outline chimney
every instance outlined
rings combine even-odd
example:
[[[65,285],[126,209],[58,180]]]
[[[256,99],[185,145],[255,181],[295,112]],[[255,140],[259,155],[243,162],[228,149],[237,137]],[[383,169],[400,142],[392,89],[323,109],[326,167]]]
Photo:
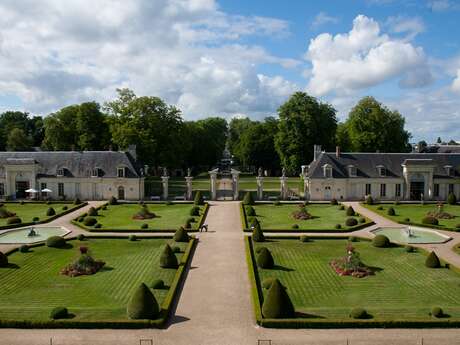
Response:
[[[341,153],[340,148],[340,146],[336,146],[336,158],[340,158]]]
[[[315,162],[321,153],[321,145],[314,145],[314,157],[313,159]]]

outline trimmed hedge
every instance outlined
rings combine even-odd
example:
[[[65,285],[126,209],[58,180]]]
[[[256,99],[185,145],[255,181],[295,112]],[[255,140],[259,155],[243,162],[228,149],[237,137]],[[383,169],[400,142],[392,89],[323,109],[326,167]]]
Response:
[[[50,236],[46,241],[46,246],[53,248],[63,248],[66,244],[66,239],[60,236]]]
[[[113,196],[109,199],[108,204],[111,205],[117,205],[118,203],[118,201],[116,197],[114,196]]]
[[[259,224],[256,224],[253,231],[252,238],[254,242],[263,242],[265,241],[265,237],[263,232],[261,229]]]
[[[353,308],[350,313],[350,317],[354,319],[365,319],[369,318],[369,315],[365,309],[361,308]]]
[[[303,235],[299,237],[301,243],[302,242],[309,242],[310,240],[308,236],[304,235]]]
[[[346,215],[350,217],[355,215],[355,212],[352,206],[349,206],[346,211]]]
[[[167,243],[160,257],[160,267],[163,268],[177,268],[178,266],[178,261],[176,256],[173,252],[171,247]]]
[[[254,207],[250,206],[252,205],[249,205],[245,206],[246,217],[247,216],[253,217],[257,215],[256,214]]]
[[[21,218],[14,216],[12,217],[11,217],[7,219],[7,223],[8,225],[21,224],[22,222]]]
[[[442,266],[438,257],[433,250],[427,257],[425,261],[425,266],[429,268],[438,268]]]
[[[189,216],[199,216],[200,207],[195,205],[196,206],[193,206],[190,210],[189,214],[191,215]]]
[[[147,286],[142,282],[135,292],[128,304],[127,309],[127,314],[130,319],[155,319],[159,316],[160,308],[154,296]]]
[[[382,248],[389,247],[390,245],[390,241],[388,237],[384,235],[380,234],[378,235],[377,235],[373,238],[372,243],[374,247]]]
[[[295,310],[291,300],[285,288],[278,279],[274,279],[267,293],[266,299],[264,301],[262,307],[262,313],[264,317],[276,319],[281,318],[290,318],[295,316]]]
[[[98,212],[94,207],[90,207],[87,214],[92,217],[98,216]]]
[[[175,233],[173,237],[173,238],[175,242],[189,242],[190,238],[186,230],[182,227],[180,227]]]
[[[154,289],[163,289],[165,288],[165,284],[164,281],[160,279],[156,279],[156,281],[155,279],[151,285],[151,288]]]
[[[431,310],[430,315],[436,318],[440,318],[444,316],[444,312],[443,312],[442,308],[438,307],[433,307]]]
[[[29,249],[28,245],[23,244],[23,246],[22,244],[19,248],[19,251],[22,253],[26,253],[30,250]]]
[[[447,203],[451,205],[453,205],[457,203],[457,199],[454,193],[449,193],[448,197],[447,198]]]
[[[50,318],[54,320],[61,319],[65,319],[69,317],[68,309],[64,307],[56,307],[51,311],[50,316]]]
[[[203,197],[201,193],[201,191],[197,191],[194,198],[194,204],[197,205],[204,205],[204,201]]]
[[[86,216],[83,221],[83,224],[86,226],[92,226],[96,224],[97,223],[97,219],[90,216]]]
[[[251,192],[246,192],[246,193],[243,199],[243,204],[246,205],[254,205],[255,203],[255,201],[254,200]]]
[[[258,255],[256,260],[258,267],[266,269],[272,269],[274,266],[274,261],[273,257],[271,253],[267,248],[263,247],[260,251]]]
[[[50,207],[51,208],[48,208],[46,212],[46,216],[54,216],[56,214],[56,210],[55,212],[54,208]]]
[[[0,268],[5,267],[9,266],[7,265],[9,264],[7,255],[6,255],[2,252],[0,252]]]
[[[393,207],[390,207],[387,211],[387,215],[391,216],[395,216],[396,212],[395,214],[395,211]]]
[[[350,227],[355,226],[359,223],[358,222],[355,218],[349,217],[348,219],[347,217],[345,224]]]

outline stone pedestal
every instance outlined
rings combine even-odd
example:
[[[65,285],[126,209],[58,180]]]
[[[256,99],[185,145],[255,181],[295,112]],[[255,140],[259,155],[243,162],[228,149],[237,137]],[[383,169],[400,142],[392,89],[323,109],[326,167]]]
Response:
[[[213,169],[215,170],[209,171],[210,176],[210,180],[211,186],[210,185],[211,191],[211,198],[212,200],[216,200],[217,198],[217,177],[218,169]]]
[[[308,180],[304,175],[303,177],[303,186],[304,198],[305,200],[309,200],[309,193]]]
[[[186,183],[186,200],[192,200],[193,196],[193,186],[192,188],[193,177],[191,176],[187,176],[185,177]]]
[[[169,176],[162,176],[161,179],[162,179],[163,193],[163,199],[166,200],[168,199],[168,188],[169,188],[168,184]]]
[[[231,169],[232,181],[233,200],[238,200],[239,198],[239,177],[240,171],[233,169]]]
[[[264,177],[262,176],[258,176],[257,178],[256,176],[257,184],[257,196],[258,200],[263,200],[263,183]]]
[[[282,200],[286,200],[288,197],[288,188],[287,183],[288,177],[284,176],[283,176],[281,177],[280,178],[280,182],[281,186],[280,191],[280,196]]]

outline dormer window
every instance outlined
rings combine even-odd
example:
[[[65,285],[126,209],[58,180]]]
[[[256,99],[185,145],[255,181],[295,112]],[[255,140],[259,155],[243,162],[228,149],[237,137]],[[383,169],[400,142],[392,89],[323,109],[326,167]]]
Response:
[[[349,177],[356,177],[357,175],[357,170],[356,166],[352,165],[349,165],[348,167],[348,171]]]
[[[447,166],[444,166],[446,173],[447,176],[452,176],[453,174],[453,167],[449,165],[445,165]]]
[[[377,165],[377,170],[380,177],[382,177],[386,176],[386,170],[384,166],[380,165],[378,167]]]
[[[327,164],[323,166],[323,171],[325,179],[326,178],[332,178],[332,166],[328,164]]]
[[[124,178],[126,174],[125,169],[126,171],[125,167],[118,167],[117,170],[117,177],[120,178]]]
[[[92,169],[92,172],[91,177],[99,177],[99,173],[100,169],[99,168],[96,168]]]
[[[63,168],[59,168],[58,170],[57,168],[57,171],[56,175],[60,177],[64,176],[64,170]]]

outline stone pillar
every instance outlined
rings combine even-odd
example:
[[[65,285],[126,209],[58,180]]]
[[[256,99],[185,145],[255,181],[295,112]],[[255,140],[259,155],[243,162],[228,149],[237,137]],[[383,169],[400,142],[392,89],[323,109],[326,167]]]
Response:
[[[240,171],[233,169],[231,169],[232,181],[233,199],[234,200],[238,200],[239,198],[239,177]]]
[[[287,183],[288,177],[287,177],[283,175],[283,176],[280,177],[281,188],[280,189],[280,196],[282,200],[286,200],[288,197],[288,190]]]
[[[169,176],[162,176],[161,179],[162,179],[163,193],[163,199],[166,200],[168,199],[168,184]]]
[[[187,176],[185,177],[186,181],[186,200],[192,200],[193,194],[193,186],[192,188],[193,177],[191,176]]]
[[[303,178],[304,192],[304,198],[305,200],[309,200],[310,196],[309,195],[309,191],[308,180],[306,176],[304,174]]]
[[[210,176],[211,190],[211,198],[212,200],[216,200],[217,198],[217,177],[218,169],[213,169],[215,170],[209,171]]]
[[[258,176],[256,177],[257,183],[257,196],[258,200],[263,200],[263,183],[264,177],[262,176]]]

